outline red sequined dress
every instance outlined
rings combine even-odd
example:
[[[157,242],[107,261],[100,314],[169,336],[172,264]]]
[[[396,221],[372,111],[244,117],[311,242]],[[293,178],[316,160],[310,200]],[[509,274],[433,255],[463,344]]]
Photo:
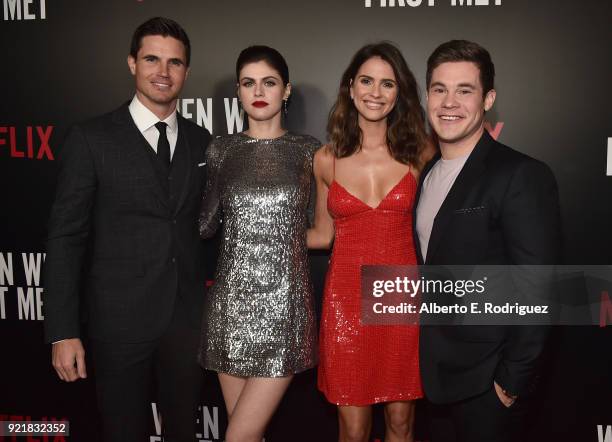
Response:
[[[385,264],[402,265],[417,264],[412,232],[412,211],[417,185],[414,176],[409,171],[375,208],[369,206],[349,192],[334,180],[329,187],[327,205],[335,226],[335,239],[324,291],[320,338],[320,359],[318,375],[318,386],[330,402],[340,405],[365,405],[382,402],[413,400],[423,396],[419,371],[418,352],[419,329],[414,325],[360,325],[360,266],[366,264]]]

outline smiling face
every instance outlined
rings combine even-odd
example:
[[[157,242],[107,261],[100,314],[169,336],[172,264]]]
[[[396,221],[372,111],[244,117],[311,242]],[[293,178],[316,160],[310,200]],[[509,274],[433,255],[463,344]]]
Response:
[[[251,119],[258,121],[263,121],[270,120],[276,117],[280,119],[280,114],[283,104],[283,100],[287,100],[290,94],[291,84],[284,85],[280,74],[265,61],[259,61],[244,65],[240,71],[238,85],[238,96],[242,104],[244,110]]]
[[[350,89],[350,95],[355,107],[358,112],[360,121],[362,119],[373,122],[380,121],[386,118],[393,109],[397,100],[399,90],[393,69],[390,64],[379,57],[372,57],[362,64],[351,84]]]
[[[149,35],[142,38],[141,45],[136,57],[128,56],[128,64],[136,83],[136,94],[141,103],[158,115],[173,111],[176,105],[176,99],[181,91],[188,72],[186,64],[186,57],[185,48],[182,42],[172,37],[165,37],[158,35]]]
[[[483,88],[480,80],[479,69],[475,63],[464,61],[442,63],[433,70],[427,96],[427,111],[429,120],[439,139],[442,153],[445,158],[457,157],[469,153],[474,147],[482,135],[484,128],[484,115],[492,106],[495,100],[495,90],[490,90],[483,98]]]

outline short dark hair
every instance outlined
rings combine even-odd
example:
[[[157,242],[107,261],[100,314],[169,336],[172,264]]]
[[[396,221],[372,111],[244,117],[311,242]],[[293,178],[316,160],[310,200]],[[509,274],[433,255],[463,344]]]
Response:
[[[187,34],[183,28],[178,23],[171,19],[163,17],[154,17],[141,24],[135,31],[132,37],[130,51],[130,55],[135,59],[137,58],[137,54],[141,47],[143,37],[148,36],[154,36],[159,35],[165,37],[172,37],[182,42],[185,48],[186,60],[186,65],[190,66],[190,59],[191,51],[190,42]]]
[[[262,45],[255,45],[246,48],[241,51],[236,62],[236,79],[238,83],[241,69],[247,64],[261,61],[265,61],[269,65],[278,72],[285,87],[289,82],[289,71],[288,66],[283,56],[276,49]]]
[[[478,44],[467,40],[452,40],[442,44],[435,49],[428,59],[427,63],[426,84],[428,90],[430,85],[433,70],[443,63],[450,62],[458,62],[462,61],[473,62],[478,67],[480,75],[480,79],[483,89],[483,96],[487,94],[490,90],[494,89],[495,68],[488,51]]]

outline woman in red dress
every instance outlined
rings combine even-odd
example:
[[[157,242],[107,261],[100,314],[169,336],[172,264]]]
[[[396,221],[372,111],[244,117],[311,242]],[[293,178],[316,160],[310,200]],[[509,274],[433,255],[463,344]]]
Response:
[[[429,146],[416,81],[399,50],[388,42],[365,46],[356,53],[342,78],[337,100],[331,112],[328,125],[329,143],[315,153],[314,171],[317,188],[315,224],[307,233],[308,248],[329,248],[333,241],[333,249],[325,286],[320,336],[320,357],[318,385],[329,401],[338,405],[340,442],[367,441],[371,428],[371,404],[385,402],[386,442],[413,441],[414,401],[422,396],[418,359],[418,327],[414,325],[361,325],[360,320],[360,274],[362,265],[373,264],[405,265],[417,263],[412,233],[412,210],[418,179]]]

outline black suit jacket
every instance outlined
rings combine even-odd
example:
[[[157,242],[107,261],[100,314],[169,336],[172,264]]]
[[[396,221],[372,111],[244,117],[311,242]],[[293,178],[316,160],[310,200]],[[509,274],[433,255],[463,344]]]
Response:
[[[180,148],[184,166],[183,181],[173,202],[170,198],[167,179],[157,172],[155,154],[135,125],[126,104],[115,111],[73,127],[63,146],[55,200],[50,214],[44,275],[45,340],[49,342],[80,336],[80,311],[88,311],[89,333],[95,339],[111,342],[139,342],[151,340],[161,335],[169,323],[178,299],[194,311],[190,319],[194,328],[199,327],[204,290],[201,248],[197,223],[205,179],[204,153],[211,136],[206,130],[178,115],[178,137],[175,158]],[[91,264],[88,269],[83,269],[87,249]]]
[[[558,195],[555,177],[545,164],[497,142],[485,131],[469,157],[443,203],[434,221],[426,257],[422,257],[416,232],[417,255],[420,263],[435,265],[517,265],[521,264],[534,265],[555,264],[559,261],[561,240]],[[468,398],[491,389],[494,380],[511,394],[526,394],[534,377],[537,361],[543,349],[548,332],[547,327],[507,326],[422,326],[420,338],[420,361],[423,385],[427,396],[434,403],[448,403]],[[417,195],[417,203],[423,180],[441,155],[437,155],[424,169]]]

